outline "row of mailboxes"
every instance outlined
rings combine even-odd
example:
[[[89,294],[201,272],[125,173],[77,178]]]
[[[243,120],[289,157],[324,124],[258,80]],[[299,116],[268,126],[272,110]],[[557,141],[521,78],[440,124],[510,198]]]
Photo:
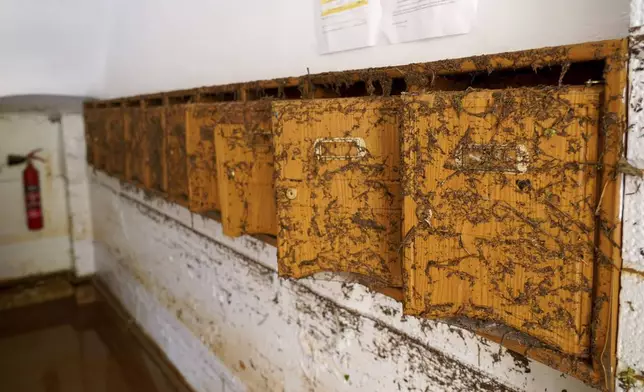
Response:
[[[157,190],[199,212],[219,211],[227,235],[266,234],[277,236],[279,275],[297,278],[323,271],[348,272],[363,276],[382,286],[403,288],[405,313],[434,318],[470,318],[501,323],[566,353],[582,357],[589,356],[596,224],[599,110],[601,89],[582,87],[441,92],[404,96],[191,104],[152,108],[102,109],[88,112],[88,127],[94,142],[87,145],[94,167],[109,170],[152,190]],[[112,155],[115,146],[126,156]]]

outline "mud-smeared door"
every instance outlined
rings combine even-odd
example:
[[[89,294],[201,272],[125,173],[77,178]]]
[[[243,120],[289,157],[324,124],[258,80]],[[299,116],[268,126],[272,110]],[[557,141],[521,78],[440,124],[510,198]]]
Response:
[[[188,205],[188,165],[186,149],[186,141],[187,109],[187,105],[177,105],[169,107],[166,111],[166,115],[165,124],[167,145],[165,159],[167,167],[166,173],[167,177],[166,182],[168,195],[171,200],[179,204],[186,206]]]
[[[351,98],[341,99],[274,102],[273,107],[273,120],[278,220],[278,262],[280,275],[298,278],[322,271],[347,272],[359,274],[372,280],[374,284],[398,287],[402,284],[400,259],[401,211],[399,121],[400,101],[393,98]]]
[[[216,104],[197,104],[188,106],[188,125],[186,129],[186,148],[188,159],[188,181],[189,203],[190,209],[195,212],[209,214],[214,213],[220,209],[219,195],[217,187],[217,177],[215,147],[214,139],[215,115],[217,111]]]
[[[148,182],[145,183],[146,188],[153,191],[162,193],[166,191],[165,176],[166,171],[165,150],[166,146],[165,131],[165,113],[166,109],[161,106],[156,107],[150,107],[145,109],[145,128],[147,147],[147,154],[145,155],[147,159],[145,169],[148,173],[147,178]]]
[[[590,343],[595,230],[595,210],[598,202],[597,175],[600,89],[580,88],[519,89],[441,93],[405,97],[403,144],[404,180],[404,266],[408,274],[405,297],[405,312],[432,318],[470,318],[499,323],[536,338],[547,345],[574,355],[588,355]]]
[[[264,234],[277,235],[277,216],[275,207],[273,149],[272,141],[271,106],[270,101],[243,102],[219,104],[219,114],[215,127],[215,139],[217,162],[219,194],[221,201],[221,210],[224,234],[235,237],[244,234]]]
[[[124,178],[125,172],[125,151],[126,147],[125,142],[124,124],[123,117],[123,110],[120,108],[114,108],[106,109],[106,151],[107,155],[106,160],[106,168],[109,173],[115,177],[120,178]]]
[[[142,109],[137,107],[131,107],[124,110],[125,139],[127,144],[125,162],[126,179],[134,184],[141,185],[149,183],[146,167],[148,158],[147,139],[145,129],[143,128],[145,116]]]

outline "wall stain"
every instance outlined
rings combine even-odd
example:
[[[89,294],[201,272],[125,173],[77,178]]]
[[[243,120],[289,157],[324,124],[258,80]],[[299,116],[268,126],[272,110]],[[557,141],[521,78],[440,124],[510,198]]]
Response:
[[[485,391],[511,391],[514,390],[430,347],[418,339],[407,335],[377,319],[346,307],[320,295],[296,281],[279,279],[279,287],[274,286],[273,281],[277,278],[275,271],[224,246],[215,242],[186,226],[144,205],[124,194],[120,194],[122,201],[133,206],[151,221],[168,227],[217,249],[226,259],[237,260],[247,269],[251,278],[258,287],[270,287],[275,293],[273,300],[286,290],[292,292],[297,313],[307,316],[311,325],[309,333],[315,335],[322,333],[318,325],[328,325],[328,329],[335,339],[349,333],[360,334],[366,323],[373,324],[374,330],[381,331],[379,337],[368,343],[377,356],[395,361],[403,361],[409,364],[404,374],[397,374],[394,383],[398,389],[416,391],[408,382],[422,373],[432,384],[448,388],[456,382],[462,390]],[[245,353],[245,348],[234,343],[238,332],[233,328],[226,332],[225,320],[211,319],[196,309],[190,299],[178,298],[140,266],[136,259],[122,256],[117,248],[109,247],[110,253],[116,256],[119,265],[132,276],[165,307],[173,312],[183,324],[232,370],[238,369],[241,358],[257,358],[257,353],[251,352]],[[235,371],[236,375],[252,389],[263,390],[281,389],[283,382],[278,372],[270,372],[270,366],[262,368],[256,365],[257,369],[247,366],[244,371]],[[325,353],[332,356],[342,356],[330,340],[325,342],[321,335],[313,340],[326,344]],[[191,258],[190,262],[203,263],[200,259]],[[434,369],[442,369],[442,375],[435,374]],[[317,385],[315,380],[310,380],[313,386]],[[302,319],[296,322],[302,327]],[[258,308],[257,315],[262,314]]]

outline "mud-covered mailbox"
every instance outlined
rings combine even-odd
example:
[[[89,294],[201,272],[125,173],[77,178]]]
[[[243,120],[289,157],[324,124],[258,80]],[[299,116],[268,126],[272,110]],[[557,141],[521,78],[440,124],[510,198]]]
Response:
[[[166,109],[162,104],[161,99],[153,99],[145,109],[145,122],[143,127],[145,135],[146,146],[146,165],[144,169],[146,172],[146,180],[144,183],[147,189],[164,194],[166,190],[166,154],[165,121]]]
[[[121,179],[125,178],[125,164],[126,148],[123,109],[120,107],[113,107],[115,108],[104,109],[105,129],[105,149],[106,153],[105,162],[105,167],[108,173],[116,177]]]
[[[98,145],[97,147],[99,128],[101,125],[101,120],[100,109],[92,108],[85,108],[84,112],[85,128],[86,152],[86,160],[89,165],[94,166],[96,161],[95,156],[98,150]]]
[[[217,161],[218,185],[224,234],[234,237],[243,234],[262,234],[277,235],[277,222],[274,187],[274,154],[272,141],[271,106],[270,101],[255,101],[251,102],[235,102],[219,104],[215,127],[215,141]]]
[[[179,104],[168,107],[165,114],[165,140],[166,138],[165,160],[167,169],[165,182],[167,187],[167,192],[169,199],[181,205],[188,206],[189,194],[188,167],[188,162],[186,146],[186,130],[188,123],[188,105]]]
[[[527,88],[489,91],[448,92],[404,97],[403,153],[404,169],[404,269],[408,271],[404,307],[406,313],[446,319],[464,317],[502,324],[568,354],[587,358],[590,352],[596,227],[595,211],[598,201],[598,137],[601,89],[582,87],[528,89]]]
[[[280,275],[298,278],[323,271],[355,273],[368,278],[375,284],[391,287],[400,287],[402,283],[400,252],[402,195],[400,186],[399,99],[366,97],[362,98],[330,99],[274,102],[272,108],[275,153],[276,191],[278,218],[278,266]]]
[[[125,132],[124,137],[126,141],[125,170],[125,176],[127,180],[136,185],[142,186],[148,182],[147,177],[146,164],[148,151],[146,134],[143,129],[144,113],[142,107],[128,107],[124,109],[124,128]]]
[[[189,105],[187,114],[186,143],[188,187],[189,208],[194,212],[208,214],[220,210],[219,194],[217,184],[216,156],[214,138],[215,122],[217,111],[217,104],[211,103]]]
[[[107,139],[109,118],[110,110],[105,108],[99,108],[88,113],[88,118],[90,121],[90,125],[88,129],[91,139],[92,146],[88,148],[88,153],[91,152],[92,154],[91,160],[94,168],[103,171],[107,171],[108,167],[108,143]]]

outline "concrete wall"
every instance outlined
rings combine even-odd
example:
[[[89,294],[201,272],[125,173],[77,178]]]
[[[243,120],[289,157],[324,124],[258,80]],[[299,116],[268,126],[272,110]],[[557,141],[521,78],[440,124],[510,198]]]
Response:
[[[644,376],[644,329],[641,322],[644,314],[644,180],[633,176],[627,176],[625,185],[624,210],[623,253],[623,269],[621,282],[619,330],[618,365],[622,375],[622,387],[630,377],[629,375]],[[632,9],[630,48],[631,56],[629,72],[630,83],[629,114],[629,130],[627,138],[627,157],[630,163],[639,168],[644,168],[644,2],[640,0],[632,0]],[[633,390],[644,391],[644,384],[641,379],[630,379],[635,385]]]

